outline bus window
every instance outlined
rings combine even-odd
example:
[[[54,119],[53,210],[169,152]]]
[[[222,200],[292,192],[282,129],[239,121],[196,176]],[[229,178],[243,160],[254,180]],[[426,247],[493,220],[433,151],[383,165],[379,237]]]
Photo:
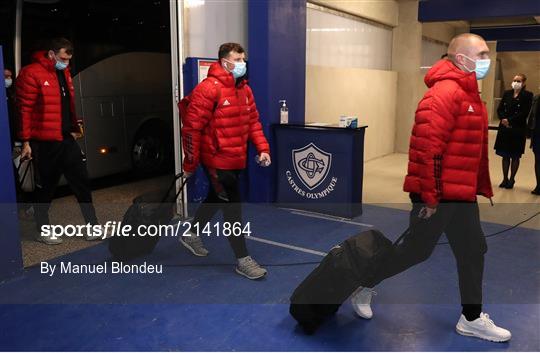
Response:
[[[74,54],[70,69],[74,78],[77,111],[84,121],[85,137],[80,143],[87,156],[87,165],[91,178],[132,170],[144,175],[167,171],[173,167],[172,102],[171,85],[169,3],[165,0],[139,0],[121,1],[99,0],[55,0],[42,1],[24,1],[22,23],[22,65],[30,64],[34,52],[46,49],[47,40],[54,37],[65,37],[73,42]]]

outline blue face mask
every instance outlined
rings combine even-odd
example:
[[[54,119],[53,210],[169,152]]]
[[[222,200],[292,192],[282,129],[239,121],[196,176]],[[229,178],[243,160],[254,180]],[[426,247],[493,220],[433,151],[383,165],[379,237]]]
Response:
[[[12,79],[7,79],[6,77],[5,82],[5,88],[10,88],[12,85]]]
[[[66,69],[68,66],[69,65],[65,63],[57,60],[55,59],[56,60],[55,67],[56,69],[61,71]]]
[[[475,69],[473,70],[469,70],[469,69],[465,67],[469,72],[475,72],[477,80],[481,80],[485,78],[487,75],[489,71],[491,62],[490,59],[482,59],[474,60],[462,54],[465,58],[473,62],[475,62]]]
[[[237,79],[245,75],[247,71],[246,63],[244,62],[234,62],[234,63],[227,60],[226,61],[228,62],[235,65],[234,68],[231,72],[232,73],[234,78]]]

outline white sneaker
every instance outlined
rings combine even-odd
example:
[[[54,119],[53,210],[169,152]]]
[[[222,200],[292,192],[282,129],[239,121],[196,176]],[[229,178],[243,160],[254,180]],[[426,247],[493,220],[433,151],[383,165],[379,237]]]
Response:
[[[462,335],[475,337],[494,342],[505,342],[511,339],[511,332],[495,325],[493,321],[490,319],[488,314],[481,313],[479,318],[473,321],[468,321],[462,314],[456,326],[457,332]]]
[[[354,310],[359,317],[366,319],[370,319],[374,316],[371,308],[371,304],[372,296],[377,294],[373,289],[364,287],[360,287],[351,295],[351,302]]]
[[[63,242],[62,238],[58,237],[57,238],[53,238],[50,236],[43,236],[40,234],[38,234],[35,239],[36,241],[41,242],[48,245],[57,245],[63,243]]]

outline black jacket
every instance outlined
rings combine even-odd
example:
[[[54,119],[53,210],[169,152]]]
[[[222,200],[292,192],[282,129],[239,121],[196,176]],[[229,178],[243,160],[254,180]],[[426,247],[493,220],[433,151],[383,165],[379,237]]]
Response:
[[[512,127],[524,129],[527,125],[526,120],[531,108],[533,96],[532,92],[522,89],[519,94],[515,99],[513,98],[514,90],[508,90],[504,92],[502,99],[498,107],[497,112],[500,119],[508,119]]]
[[[11,142],[12,144],[16,141],[18,141],[17,134],[18,123],[17,121],[15,105],[15,90],[14,85],[6,89],[6,95],[9,121]]]
[[[540,151],[540,95],[536,95],[533,99],[532,107],[529,114],[527,123],[528,127],[531,131],[531,146],[535,151]]]
[[[514,154],[523,154],[525,150],[525,146],[527,129],[527,118],[531,108],[533,96],[531,92],[522,89],[516,98],[513,97],[514,91],[510,90],[505,91],[502,99],[498,107],[497,112],[500,120],[504,119],[508,119],[510,127],[506,127],[500,123],[494,149],[498,151]]]

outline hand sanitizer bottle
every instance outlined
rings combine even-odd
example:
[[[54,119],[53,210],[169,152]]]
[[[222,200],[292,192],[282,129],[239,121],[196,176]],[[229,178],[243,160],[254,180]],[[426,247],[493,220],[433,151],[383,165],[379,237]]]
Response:
[[[288,108],[286,104],[286,100],[280,100],[279,102],[281,106],[280,111],[280,123],[283,124],[288,124]]]

